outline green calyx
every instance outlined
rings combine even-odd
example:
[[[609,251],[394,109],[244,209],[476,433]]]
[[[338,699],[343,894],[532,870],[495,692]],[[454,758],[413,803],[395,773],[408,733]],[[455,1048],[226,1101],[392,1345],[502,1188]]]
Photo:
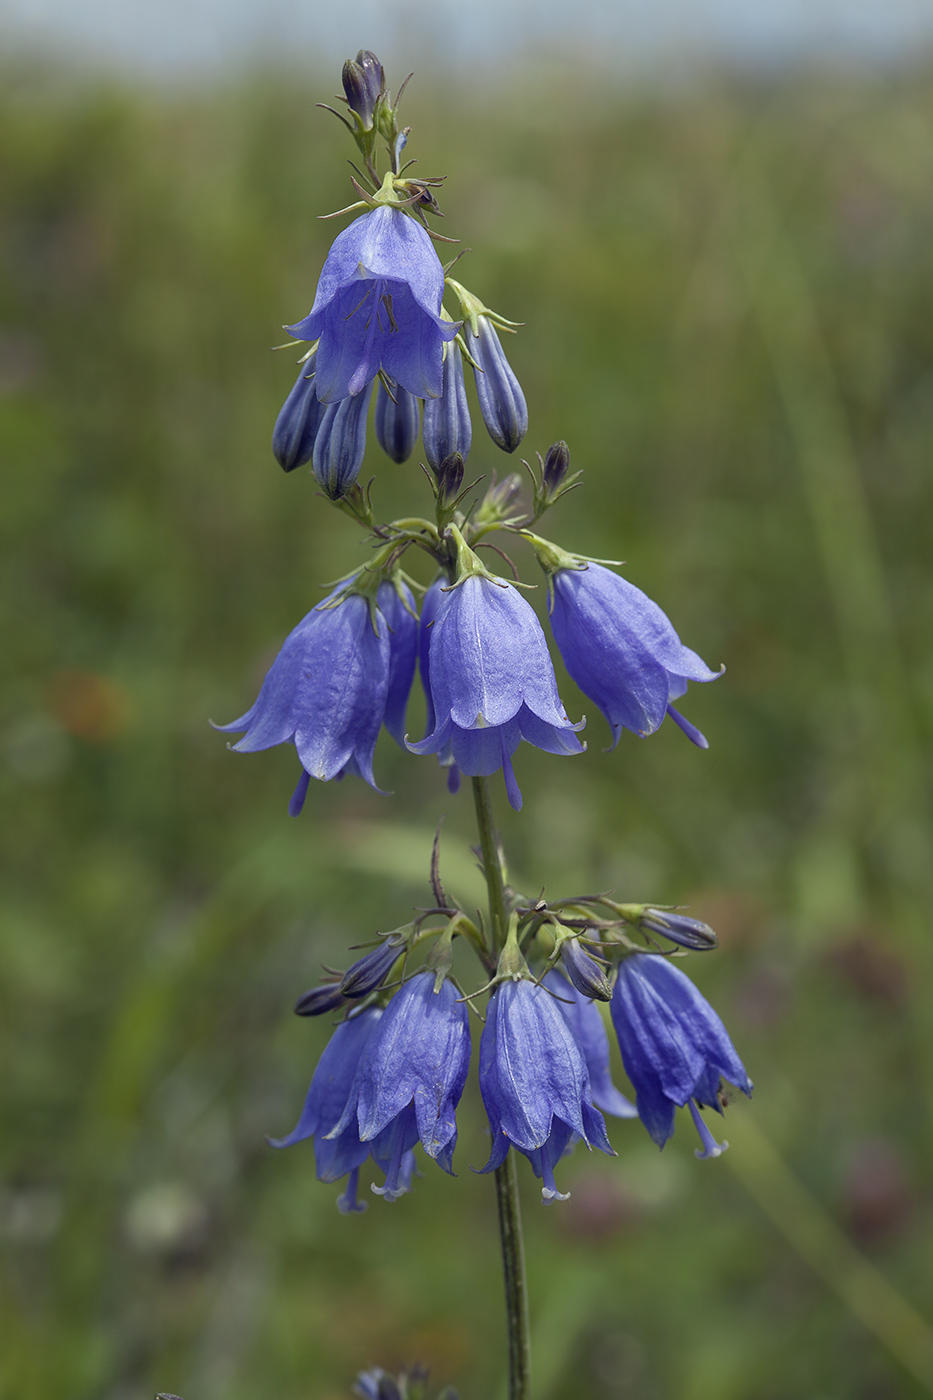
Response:
[[[527,530],[522,530],[522,534],[533,546],[538,562],[549,578],[561,570],[585,570],[590,562],[586,558],[566,551],[559,546]]]
[[[457,587],[471,577],[482,577],[501,587],[508,586],[505,581],[493,574],[487,569],[473,549],[469,546],[459,528],[454,524],[449,524],[445,533],[446,537],[454,544],[456,552],[455,563],[455,575],[452,586]]]
[[[523,979],[534,980],[519,945],[518,932],[518,917],[514,912],[510,918],[506,941],[499,958],[494,981],[496,984],[508,980],[518,981]]]
[[[493,326],[513,334],[523,323],[512,322],[490,309],[477,297],[456,280],[448,276],[445,280],[447,285],[458,298],[464,320],[468,321],[473,335],[479,336],[479,318],[483,315]],[[472,363],[472,357],[467,353]]]

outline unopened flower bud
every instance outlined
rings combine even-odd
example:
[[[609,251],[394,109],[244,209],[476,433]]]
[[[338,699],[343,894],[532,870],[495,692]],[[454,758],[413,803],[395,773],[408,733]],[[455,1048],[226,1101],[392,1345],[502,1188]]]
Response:
[[[472,430],[464,380],[462,355],[459,347],[454,341],[448,345],[444,360],[441,393],[438,398],[425,400],[422,429],[422,440],[428,464],[437,474],[444,459],[453,453],[459,453],[464,461],[468,457],[472,441]]]
[[[375,990],[380,986],[403,950],[404,940],[393,935],[388,937],[377,947],[353,964],[343,976],[339,985],[343,996],[353,998],[362,997]]]
[[[330,499],[339,500],[354,482],[359,473],[365,452],[367,414],[372,392],[372,381],[358,393],[327,405],[322,417],[314,443],[312,462],[315,477]]]
[[[476,363],[475,380],[483,420],[492,439],[506,452],[514,452],[522,441],[528,426],[527,406],[522,390],[502,348],[499,338],[490,320],[484,314],[477,317],[478,334],[474,335],[467,321],[463,329],[467,346]]]
[[[612,993],[611,987],[604,971],[596,961],[582,948],[578,939],[569,938],[561,940],[560,953],[566,975],[575,988],[583,995],[594,1000],[610,1001]]]
[[[375,426],[377,438],[382,449],[391,460],[400,464],[406,461],[411,454],[417,439],[419,426],[418,399],[401,385],[392,382],[392,396],[380,379],[377,391],[375,414]]]
[[[718,938],[713,929],[704,923],[672,910],[660,910],[653,908],[646,908],[639,921],[642,929],[661,935],[676,944],[695,951],[704,951],[716,948],[718,944]]]
[[[546,492],[550,495],[557,491],[563,482],[569,470],[570,462],[570,453],[566,442],[561,440],[551,445],[545,456],[543,468],[543,484]]]
[[[301,367],[297,378],[277,418],[272,437],[273,452],[283,471],[290,472],[311,460],[316,434],[326,407],[318,402],[313,368],[304,363]]]
[[[325,983],[307,991],[299,997],[294,1006],[294,1014],[304,1017],[321,1015],[342,1007],[346,1001],[338,983]]]
[[[364,128],[368,130],[372,128],[375,105],[383,90],[383,71],[378,59],[369,51],[360,51],[355,60],[346,60],[342,73],[342,81],[348,105],[359,117]]]
[[[443,507],[448,507],[456,500],[462,485],[464,473],[464,459],[458,451],[444,457],[438,469],[438,503]]]

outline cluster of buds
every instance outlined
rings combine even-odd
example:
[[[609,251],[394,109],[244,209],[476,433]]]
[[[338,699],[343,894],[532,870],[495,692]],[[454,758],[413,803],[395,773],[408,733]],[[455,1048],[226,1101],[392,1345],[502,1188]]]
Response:
[[[343,83],[348,116],[335,112],[355,139],[366,169],[353,184],[360,199],[338,214],[366,210],[334,240],[322,271],[310,313],[285,329],[308,346],[299,359],[299,373],[276,421],[272,442],[274,454],[286,473],[310,462],[317,482],[332,500],[341,500],[355,483],[364,459],[369,406],[376,386],[375,428],[380,447],[393,462],[404,463],[415,449],[422,413],[421,434],[427,463],[436,474],[452,452],[467,460],[472,446],[472,429],[464,379],[464,360],[473,368],[481,415],[492,440],[505,452],[515,452],[528,428],[525,397],[503,351],[498,331],[514,332],[517,325],[494,312],[447,273],[435,250],[425,214],[441,215],[434,192],[444,177],[413,178],[399,162],[411,128],[398,126],[398,103],[386,88],[382,65],[370,51],[363,51],[344,65]],[[454,319],[442,304],[447,288],[459,302],[460,319]],[[381,140],[389,168],[380,175],[377,162]]]

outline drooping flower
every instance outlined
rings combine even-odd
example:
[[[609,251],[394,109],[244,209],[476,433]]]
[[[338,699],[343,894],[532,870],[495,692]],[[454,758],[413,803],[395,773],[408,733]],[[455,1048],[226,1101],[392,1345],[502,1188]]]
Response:
[[[696,1110],[704,1106],[722,1112],[719,1091],[723,1078],[749,1096],[753,1087],[719,1016],[683,972],[662,955],[637,953],[622,958],[610,1008],[626,1073],[635,1089],[638,1114],[654,1141],[662,1148],[674,1131],[674,1110],[689,1103],[704,1145],[702,1157],[717,1156],[727,1144],[717,1145]]]
[[[566,668],[581,690],[597,704],[612,727],[614,748],[624,728],[643,736],[654,732],[668,714],[696,745],[707,748],[707,739],[675,710],[672,703],[686,692],[688,681],[709,682],[723,673],[710,670],[696,653],[683,645],[664,611],[641,591],[612,570],[590,562],[584,567],[557,568],[551,575],[552,589],[551,627]],[[548,567],[539,548],[539,559]]]
[[[497,987],[489,1003],[481,1041],[479,1081],[492,1135],[492,1149],[484,1173],[500,1167],[512,1145],[524,1154],[543,1183],[543,1200],[566,1199],[554,1183],[554,1166],[577,1138],[613,1156],[601,1113],[593,1106],[593,1093],[585,1056],[561,1009],[544,988],[525,978],[504,981]]]
[[[363,1143],[353,1121],[339,1131],[335,1131],[343,1113],[359,1067],[361,1057],[376,1029],[383,1013],[378,1008],[370,1007],[351,1016],[338,1026],[323,1053],[314,1074],[296,1127],[286,1138],[269,1140],[272,1147],[283,1148],[309,1138],[313,1140],[317,1178],[323,1182],[334,1182],[345,1176],[349,1178],[345,1192],[337,1201],[342,1213],[360,1212],[367,1208],[357,1197],[360,1168],[370,1155],[388,1179],[392,1173],[394,1197],[409,1188],[414,1167],[414,1156],[410,1150],[396,1159],[396,1142],[391,1134]]]
[[[425,621],[428,599],[422,614],[422,677],[428,698],[428,731],[422,741],[407,746],[417,754],[437,753],[443,762],[451,757],[461,771],[472,776],[489,775],[502,767],[510,804],[519,811],[523,802],[510,760],[522,739],[548,752],[566,755],[584,751],[575,733],[583,724],[572,725],[561,703],[545,638],[533,609],[512,585],[473,573],[449,590],[435,584],[433,620]]]
[[[543,977],[543,984],[554,994],[557,1006],[574,1036],[584,1058],[589,1076],[593,1104],[604,1113],[623,1118],[633,1118],[638,1116],[636,1108],[613,1083],[611,1078],[609,1043],[602,1017],[594,1001],[583,994],[554,969]]]
[[[452,982],[445,977],[435,992],[435,972],[425,969],[407,981],[393,997],[361,1054],[357,1071],[338,1122],[331,1130],[331,1137],[353,1130],[361,1143],[391,1143],[392,1153],[384,1187],[372,1189],[392,1200],[400,1191],[397,1179],[406,1155],[420,1139],[426,1153],[450,1173],[457,1132],[455,1115],[466,1081],[470,1055],[469,1015]]]
[[[442,320],[440,312],[444,288],[444,272],[427,232],[398,208],[382,206],[362,215],[337,236],[324,263],[311,312],[288,330],[301,340],[319,340],[315,372],[318,398],[328,405],[357,394],[374,379],[380,368],[414,396],[432,399],[441,393],[443,345],[457,334],[459,323]]]
[[[369,599],[340,585],[302,620],[287,638],[266,677],[255,704],[235,722],[215,728],[228,733],[247,731],[232,747],[235,752],[254,752],[282,743],[294,743],[304,770],[289,808],[293,816],[301,811],[310,776],[326,781],[354,773],[376,788],[372,767],[376,739],[383,722],[397,740],[404,741],[404,712],[414,673],[418,632],[411,593],[403,583],[401,599],[393,583],[380,582],[372,615]]]

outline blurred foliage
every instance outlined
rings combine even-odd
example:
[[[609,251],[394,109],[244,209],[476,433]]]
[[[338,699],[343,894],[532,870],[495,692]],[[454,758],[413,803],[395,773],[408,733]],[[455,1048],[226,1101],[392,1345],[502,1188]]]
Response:
[[[334,226],[315,217],[348,202],[345,134],[313,105],[335,82],[258,79],[192,97],[71,84],[62,73],[6,73],[0,105],[0,418],[4,684],[0,706],[4,847],[0,1230],[7,1248],[0,1395],[18,1400],[128,1400],[166,1388],[193,1400],[338,1400],[358,1367],[423,1360],[467,1397],[498,1397],[505,1357],[491,1181],[472,1172],[488,1151],[475,1090],[464,1100],[456,1183],[428,1164],[411,1197],[346,1220],[313,1175],[310,1151],[269,1152],[263,1137],[290,1129],[329,1027],[295,1020],[288,1007],[319,970],[425,901],[430,837],[441,812],[447,882],[477,903],[468,794],[449,799],[436,766],[381,743],[376,766],[391,799],[355,783],[313,787],[300,821],[284,811],[298,770],[293,751],[232,757],[206,723],[242,712],[280,641],[331,580],[362,558],[356,530],[316,495],[306,471],[283,477],[268,451],[271,425],[294,374],[278,325],[306,312]],[[529,452],[565,436],[586,482],[547,523],[564,546],[611,558],[668,611],[686,642],[728,674],[684,703],[712,744],[698,753],[672,725],[603,756],[607,726],[562,677],[571,715],[589,709],[589,753],[579,761],[518,754],[526,811],[501,817],[516,882],[555,893],[612,887],[622,899],[680,900],[721,932],[722,951],[689,967],[727,1021],[759,1092],[726,1116],[733,1149],[720,1164],[696,1164],[687,1123],[660,1157],[637,1124],[615,1124],[616,1162],[576,1156],[564,1166],[572,1201],[546,1212],[522,1162],[539,1400],[901,1400],[930,1392],[796,1251],[793,1199],[741,1153],[748,1115],[791,1168],[808,1202],[921,1311],[933,1311],[930,731],[933,726],[933,473],[933,87],[921,70],[889,82],[815,77],[753,87],[724,79],[651,99],[615,93],[572,72],[490,93],[443,88],[421,73],[405,101],[422,172],[450,172],[442,229],[472,248],[461,275],[492,306],[529,325],[507,348],[529,396]],[[389,514],[428,494],[416,466],[392,467],[371,449],[378,502]],[[503,469],[479,427],[471,467]]]

